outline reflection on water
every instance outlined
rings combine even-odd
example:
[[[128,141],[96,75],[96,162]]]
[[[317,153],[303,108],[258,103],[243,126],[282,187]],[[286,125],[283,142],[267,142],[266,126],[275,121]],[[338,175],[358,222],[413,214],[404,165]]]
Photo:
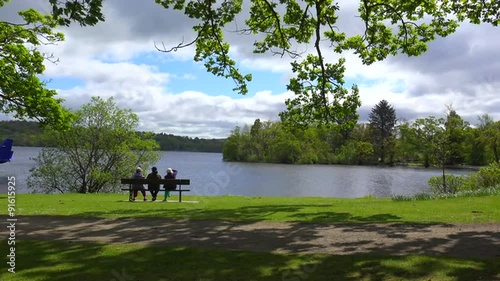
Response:
[[[197,195],[233,195],[256,196],[285,196],[296,197],[307,196],[352,198],[370,195],[378,197],[389,197],[393,195],[410,195],[429,191],[427,182],[430,177],[440,175],[441,171],[436,169],[397,167],[374,167],[327,165],[294,165],[251,163],[226,163],[222,161],[222,155],[218,153],[164,152],[163,156],[156,165],[163,176],[168,167],[179,169],[178,178],[191,178],[191,190]],[[24,147],[14,147],[14,161],[0,165],[0,192],[5,193],[7,184],[7,176],[16,176],[16,192],[21,193],[27,193],[26,180],[29,175],[29,169],[35,164],[29,157],[36,157],[40,148]],[[448,170],[448,173],[459,175],[471,172],[466,170]]]

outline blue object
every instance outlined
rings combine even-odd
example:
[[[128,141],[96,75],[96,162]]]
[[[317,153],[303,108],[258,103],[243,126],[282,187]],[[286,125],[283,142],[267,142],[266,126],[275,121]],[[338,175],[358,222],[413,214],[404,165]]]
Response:
[[[13,153],[12,148],[13,140],[11,139],[5,139],[1,147],[0,148],[0,164],[4,163],[9,162],[12,160]]]

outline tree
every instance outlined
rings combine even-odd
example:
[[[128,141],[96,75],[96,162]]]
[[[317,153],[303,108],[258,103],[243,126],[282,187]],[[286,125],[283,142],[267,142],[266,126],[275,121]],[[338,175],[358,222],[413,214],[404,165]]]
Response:
[[[414,145],[414,139],[413,139],[415,135],[411,127],[411,123],[405,120],[396,126],[396,133],[397,137],[396,148],[396,156],[398,161],[405,162],[413,162],[420,159],[419,152]]]
[[[256,119],[253,124],[250,128],[250,138],[252,147],[252,151],[251,154],[255,157],[257,161],[262,161],[264,158],[264,151],[265,145],[263,137],[263,123],[259,120],[261,119]]]
[[[483,144],[487,146],[493,156],[493,161],[500,163],[500,121],[495,122],[488,114],[485,114],[479,117],[478,116],[479,121],[478,128],[481,135],[480,140]]]
[[[400,127],[400,141],[405,142],[404,147],[412,154],[418,154],[425,167],[429,167],[431,164],[436,162],[435,156],[435,140],[439,134],[442,134],[443,130],[444,118],[437,118],[433,116],[428,116],[430,117],[416,119],[414,122]]]
[[[93,25],[104,19],[101,13],[102,0],[91,0],[69,1],[48,0],[53,10],[53,15],[43,15],[33,9],[19,12],[20,22],[9,22],[0,20],[0,112],[7,113],[13,113],[14,118],[23,119],[36,119],[43,125],[50,124],[61,129],[67,128],[71,118],[71,114],[61,106],[62,99],[56,98],[56,91],[47,89],[45,83],[37,77],[45,71],[44,60],[54,61],[53,55],[41,53],[37,48],[41,45],[48,44],[56,44],[64,39],[63,34],[53,30],[61,25],[69,25],[73,20],[83,25]],[[0,8],[8,4],[10,0],[0,0]]]
[[[478,116],[478,122],[479,120],[478,128],[480,129],[484,129],[493,124],[494,123],[495,123],[494,119],[489,115],[487,114],[485,114],[481,116]]]
[[[237,128],[233,129],[230,135],[227,139],[224,144],[222,153],[223,155],[223,160],[226,161],[240,161],[241,159],[240,150],[241,142],[241,138],[240,127],[235,127]]]
[[[350,139],[348,140],[338,149],[338,153],[335,158],[337,163],[346,164],[352,164],[361,165],[366,163],[370,158],[373,154],[374,150],[371,141],[372,130],[368,124],[364,123],[358,124],[350,131]]]
[[[438,127],[437,133],[433,137],[431,142],[432,146],[433,155],[434,155],[433,159],[438,163],[442,171],[442,182],[443,192],[445,193],[449,192],[446,182],[446,175],[445,173],[446,163],[450,160],[452,153],[450,149],[451,145],[450,136],[450,132],[442,127]]]
[[[500,121],[498,121],[494,123],[487,126],[484,130],[483,135],[483,139],[484,143],[488,146],[491,151],[493,155],[493,160],[498,163],[500,163]]]
[[[52,15],[57,21],[59,25],[64,26],[69,26],[73,22],[79,23],[82,26],[93,26],[99,22],[105,20],[102,10],[103,0],[49,0],[50,5],[52,9]]]
[[[340,164],[359,165],[364,164],[362,163],[373,154],[373,145],[369,142],[363,141],[349,140],[339,149],[339,153],[335,156],[336,162]]]
[[[36,165],[31,171],[32,173],[28,179],[28,187],[36,191],[45,193],[62,192],[94,193],[104,191],[115,191],[119,186],[119,179],[130,176],[137,165],[147,168],[159,160],[159,152],[153,151],[159,147],[152,135],[136,133],[135,129],[138,124],[138,117],[129,110],[124,110],[117,108],[112,98],[105,100],[94,96],[91,102],[74,113],[75,117],[70,129],[63,131],[48,127],[44,130],[45,138],[52,140],[57,146],[53,148],[43,148],[35,160]]]
[[[272,157],[271,155],[272,162],[276,163],[293,164],[298,162],[302,153],[300,141],[291,133],[285,129],[279,130],[278,131],[273,143],[271,144],[270,149],[272,152]]]
[[[314,56],[310,55],[305,61],[300,63],[296,62],[292,63],[292,70],[297,73],[297,77],[291,79],[287,89],[295,93],[296,97],[285,101],[287,107],[286,111],[280,113],[280,117],[283,122],[290,123],[294,126],[306,127],[310,124],[331,125],[336,125],[347,140],[347,134],[352,127],[356,124],[359,117],[357,110],[361,105],[358,87],[354,84],[350,93],[343,86],[343,77],[322,77],[317,73],[320,73],[322,68],[327,68],[329,72],[336,72],[340,71],[344,72],[344,60],[340,60],[338,64],[334,65],[330,64],[321,65],[321,60]]]
[[[274,139],[277,134],[277,132],[281,129],[279,125],[279,123],[268,120],[266,121],[261,123],[260,127],[260,131],[258,135],[259,136],[258,141],[260,144],[260,148],[262,149],[261,154],[262,161],[266,162],[270,160],[271,158],[272,150],[271,152],[270,146]]]
[[[382,100],[372,109],[369,115],[369,119],[370,125],[373,131],[373,143],[376,150],[380,159],[380,162],[385,163],[386,155],[391,155],[394,150],[394,136],[396,120],[396,114],[394,109],[386,100]],[[390,161],[391,164],[393,160],[391,156]]]
[[[466,162],[471,165],[480,166],[487,164],[486,159],[486,147],[485,143],[481,139],[481,133],[480,129],[468,127],[465,131],[465,143],[464,148],[465,152]]]
[[[31,8],[30,10],[18,12],[24,23],[11,23],[0,20],[0,111],[6,113],[14,113],[14,117],[19,119],[34,118],[44,124],[60,125],[68,122],[68,115],[61,106],[62,99],[55,99],[56,91],[46,89],[44,83],[36,76],[43,73],[45,68],[43,62],[46,57],[35,48],[29,46],[38,46],[42,44],[51,44],[63,40],[63,34],[52,31],[57,25],[56,21],[50,16],[43,16]],[[5,1],[0,1],[0,6],[4,5]]]
[[[451,105],[447,105],[448,111],[446,119],[445,126],[449,140],[449,150],[450,155],[449,160],[451,165],[462,164],[464,160],[464,149],[463,147],[466,136],[465,131],[469,124],[462,119],[456,112]]]

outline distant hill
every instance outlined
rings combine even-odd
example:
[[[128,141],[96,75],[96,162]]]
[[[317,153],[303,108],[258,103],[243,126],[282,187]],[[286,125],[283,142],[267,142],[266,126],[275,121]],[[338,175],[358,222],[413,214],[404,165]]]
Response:
[[[41,130],[37,122],[19,121],[0,121],[0,137],[3,141],[3,139],[10,138],[14,140],[14,146],[32,146],[36,147],[45,146],[47,145],[41,143],[40,135],[42,134]]]
[[[182,151],[205,152],[222,152],[222,148],[226,139],[203,139],[197,137],[193,138],[185,136],[178,136],[171,134],[160,133],[155,134],[155,138],[160,145],[160,149],[164,151]],[[52,144],[42,143],[40,137],[42,133],[37,122],[21,121],[0,121],[0,139],[10,138],[14,140],[14,146],[28,146],[37,147],[50,146]]]
[[[161,150],[176,151],[183,151],[206,152],[217,152],[222,153],[223,146],[226,139],[203,139],[197,137],[193,138],[185,136],[178,136],[171,134],[167,134],[161,133],[159,134],[155,134],[155,138],[160,145]]]

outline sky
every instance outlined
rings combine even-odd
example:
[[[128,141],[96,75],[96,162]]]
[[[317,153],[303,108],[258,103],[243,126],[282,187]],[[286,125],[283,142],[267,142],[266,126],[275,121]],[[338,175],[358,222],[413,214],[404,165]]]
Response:
[[[246,15],[238,17],[235,24],[227,26],[226,37],[232,45],[231,52],[242,72],[252,74],[253,78],[248,87],[249,93],[243,96],[231,90],[236,86],[233,81],[207,73],[202,63],[193,62],[194,48],[186,48],[170,53],[159,52],[155,47],[164,45],[169,48],[194,39],[193,21],[177,11],[166,10],[152,0],[134,1],[106,0],[103,10],[107,20],[93,27],[82,27],[75,25],[61,29],[67,39],[55,45],[43,46],[42,50],[53,54],[59,59],[57,63],[46,62],[46,71],[41,78],[47,81],[47,87],[58,91],[58,97],[65,99],[64,105],[75,110],[89,102],[91,96],[112,97],[120,108],[132,110],[140,119],[138,130],[202,138],[226,138],[236,126],[251,125],[255,119],[277,121],[279,112],[285,110],[284,101],[294,95],[285,89],[291,75],[290,58],[252,53],[252,44],[258,37],[235,34],[234,29],[243,25]],[[346,60],[346,84],[358,84],[362,105],[358,111],[360,115],[359,122],[367,122],[370,110],[384,98],[394,107],[398,119],[411,121],[417,118],[432,116],[445,117],[448,105],[452,105],[457,113],[472,124],[477,124],[477,116],[487,114],[500,121],[500,27],[463,23],[457,32],[445,38],[440,38],[429,44],[429,50],[419,57],[395,56],[368,66],[362,64],[361,60],[351,53],[341,54]],[[338,27],[349,35],[363,33],[363,25],[355,15],[358,1],[339,1],[340,9]],[[14,0],[0,10],[0,19],[16,21],[16,12],[29,6],[47,14],[50,10],[42,3],[47,1]],[[326,51],[326,58],[335,63],[339,55]],[[298,46],[299,51],[312,52],[312,46]]]

